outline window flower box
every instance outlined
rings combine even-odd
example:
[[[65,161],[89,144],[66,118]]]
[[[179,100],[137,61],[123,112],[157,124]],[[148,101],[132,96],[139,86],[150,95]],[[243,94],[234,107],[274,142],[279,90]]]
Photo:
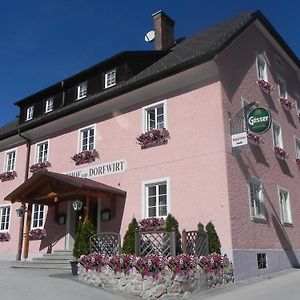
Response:
[[[99,154],[95,149],[93,150],[86,150],[74,155],[74,156],[71,157],[72,160],[76,162],[75,163],[76,165],[80,165],[82,164],[94,162],[96,158],[99,158]]]
[[[283,108],[287,109],[285,110],[290,110],[295,107],[295,103],[292,101],[285,98],[279,98],[279,100]]]
[[[275,150],[276,156],[280,159],[286,159],[290,156],[289,155],[286,150],[283,149],[279,147],[274,147],[274,152]]]
[[[139,226],[141,230],[146,231],[156,231],[161,230],[165,228],[165,220],[162,218],[157,218],[153,217],[151,218],[147,218],[143,219],[139,222]]]
[[[17,176],[17,173],[14,171],[8,171],[10,172],[5,172],[1,174],[0,175],[0,179],[2,182],[12,180]]]
[[[247,135],[248,140],[252,143],[256,144],[257,146],[262,143],[263,143],[263,138],[260,136],[251,132],[248,132]]]
[[[29,235],[32,240],[37,240],[41,239],[46,236],[47,236],[47,234],[45,228],[34,228],[36,229],[31,229],[29,233]]]
[[[42,162],[34,164],[35,165],[30,166],[29,171],[30,169],[30,172],[34,174],[41,171],[47,171],[47,168],[51,166],[51,165],[47,160],[46,162]]]
[[[270,94],[271,94],[271,93],[274,89],[274,87],[269,83],[263,80],[258,80],[257,83],[259,86],[265,93]]]
[[[170,137],[169,131],[165,128],[160,128],[162,129],[153,129],[139,135],[136,139],[138,144],[142,146],[141,147],[142,149],[150,147],[156,145],[166,144],[168,140]]]
[[[296,158],[295,161],[298,166],[299,168],[300,166],[300,158]]]
[[[7,232],[0,232],[0,242],[3,242],[11,240],[10,239],[10,234]]]

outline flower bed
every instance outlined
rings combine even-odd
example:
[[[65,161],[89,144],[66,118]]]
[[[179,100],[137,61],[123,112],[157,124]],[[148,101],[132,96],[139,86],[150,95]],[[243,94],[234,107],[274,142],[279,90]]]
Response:
[[[279,100],[283,108],[285,108],[287,110],[291,110],[293,107],[294,109],[295,103],[290,100],[289,100],[285,98],[280,98]]]
[[[46,230],[43,228],[38,228],[30,230],[29,235],[32,240],[37,240],[41,239],[46,236],[47,236]]]
[[[247,132],[247,137],[249,141],[258,145],[262,143],[263,143],[263,138],[260,136],[251,132],[249,132],[248,134]]]
[[[162,128],[160,129],[153,129],[144,133],[139,135],[136,139],[138,144],[141,145],[141,148],[147,148],[156,145],[166,144],[168,140],[169,138],[170,140],[170,135],[167,129],[166,128]]]
[[[0,242],[3,242],[11,240],[10,239],[10,234],[7,232],[0,232]]]
[[[34,174],[41,171],[47,171],[47,168],[51,166],[50,162],[46,161],[47,162],[42,162],[34,164],[35,165],[30,166],[29,171],[30,169],[30,172]]]
[[[271,93],[275,88],[269,83],[263,80],[258,80],[257,83],[263,91],[267,93],[267,94],[271,94]]]
[[[286,150],[283,149],[279,147],[274,147],[274,150],[276,154],[279,159],[286,159],[290,156],[289,155]]]
[[[14,171],[8,171],[10,172],[5,172],[1,174],[0,175],[0,179],[2,182],[12,180],[17,176],[17,173]]]
[[[95,161],[96,158],[99,158],[99,154],[95,149],[93,150],[89,150],[83,151],[79,153],[78,153],[71,157],[72,160],[76,162],[74,163],[77,165],[85,164],[86,163],[90,163],[94,161]]]
[[[228,283],[233,281],[233,274],[232,265],[226,255],[212,254],[205,257],[199,257],[184,255],[169,258],[154,256],[141,258],[136,256],[124,255],[110,257],[103,254],[92,254],[85,256],[81,256],[79,262],[79,280],[85,281],[94,285],[128,294],[149,298],[157,298],[166,295],[178,296],[190,292]]]

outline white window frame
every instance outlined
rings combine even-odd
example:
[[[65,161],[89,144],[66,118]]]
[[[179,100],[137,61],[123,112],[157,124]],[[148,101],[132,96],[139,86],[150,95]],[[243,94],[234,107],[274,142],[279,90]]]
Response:
[[[142,181],[142,187],[141,185],[142,193],[142,198],[141,196],[142,202],[142,218],[148,218],[148,204],[147,189],[148,187],[153,185],[157,185],[161,183],[165,183],[166,185],[167,211],[166,216],[162,216],[162,218],[166,218],[169,213],[170,213],[171,209],[171,203],[170,184],[170,177],[162,177],[164,178],[159,178],[148,180]],[[156,217],[160,218],[160,215]]]
[[[105,73],[105,89],[113,86],[116,85],[116,69],[113,69]]]
[[[87,150],[92,150],[96,149],[96,124],[92,124],[94,125],[87,126],[78,130],[78,152],[81,152]],[[88,131],[86,130],[90,130],[93,129],[94,131],[94,138],[93,147],[92,149],[88,149],[90,148],[84,150],[83,147],[83,135],[82,137],[83,132]]]
[[[26,121],[32,120],[33,119],[34,107],[33,105],[29,107],[26,109]]]
[[[260,80],[265,80],[263,81],[268,82],[267,69],[267,62],[264,56],[265,55],[259,54],[261,55],[257,55],[256,59],[256,63],[257,77]],[[265,67],[264,68],[262,76],[260,75],[259,66],[260,64],[264,64]]]
[[[299,159],[300,157],[300,139],[295,136],[294,139],[295,137],[295,155],[296,159]]]
[[[49,138],[48,140],[42,141],[36,144],[35,147],[35,163],[39,163],[48,161],[49,159],[50,142]],[[47,144],[47,152],[46,159],[44,159],[40,161],[39,160],[39,156],[40,150],[42,150],[42,152],[45,152],[44,149],[40,149],[42,147]],[[44,155],[43,156],[44,158]]]
[[[163,107],[163,111],[164,125],[163,127],[167,129],[168,128],[167,119],[167,99],[160,101],[147,106],[143,107],[142,112],[142,132],[146,132],[150,130],[150,128],[148,122],[148,111],[151,110],[155,109],[156,110],[157,108],[162,106]],[[157,110],[155,113],[155,127],[157,130]]]
[[[17,154],[17,148],[13,149],[11,149],[6,151],[5,153],[3,171],[6,172],[11,172],[16,170]],[[15,153],[14,162],[13,168],[8,168],[8,157],[10,153],[14,153],[13,152]]]
[[[251,177],[248,183],[248,193],[250,210],[250,214],[251,220],[256,221],[266,221],[265,212],[264,199],[263,186],[262,182],[259,178],[253,177]],[[254,205],[252,205],[252,196],[251,189],[252,185],[260,186],[257,188],[259,189],[255,198],[254,200],[253,198]],[[260,211],[260,214],[257,212]]]
[[[276,147],[281,147],[279,148],[284,149],[283,146],[282,131],[280,124],[276,122],[273,119],[272,126],[272,134],[273,146]],[[274,131],[274,126],[277,127],[275,126],[279,127],[280,131],[279,138],[279,145],[276,144],[275,136]]]
[[[49,97],[51,98],[46,99],[45,106],[45,113],[49,113],[49,112],[53,111],[54,98],[53,97]]]
[[[278,76],[278,89],[279,97],[282,98],[286,99],[288,98],[287,89],[287,85],[285,80],[280,76]],[[282,91],[280,83],[282,83],[284,88],[284,91]]]
[[[46,209],[45,211],[46,206],[42,204],[33,204],[32,207],[31,228],[32,229],[44,228],[45,220],[45,215]],[[38,224],[37,224],[38,226],[34,226],[34,220],[35,222],[34,216],[35,210],[38,210],[38,216],[36,220],[37,220]],[[42,220],[39,215],[41,211],[43,211],[43,215]],[[42,210],[39,208],[43,207],[43,210]],[[43,223],[40,226],[39,225],[39,223]],[[38,209],[36,209],[37,207]]]
[[[84,98],[87,97],[87,81],[80,83],[77,87],[77,96],[76,100],[79,100]]]
[[[279,186],[277,186],[278,196],[279,201],[280,213],[281,221],[283,225],[292,225],[292,219],[291,208],[290,195],[289,190]],[[285,210],[282,204],[280,193],[283,192],[287,194],[287,198],[285,202],[286,205]],[[284,215],[287,214],[286,216]]]
[[[296,92],[295,94],[295,98],[296,108],[297,114],[300,118],[300,97],[299,93]]]
[[[2,204],[4,205],[0,205],[0,232],[9,232],[11,220],[12,212],[12,205],[8,204],[9,205]],[[1,229],[2,225],[3,209],[5,208],[9,208],[8,223],[7,220],[7,214],[6,217],[5,224],[9,223],[8,224],[8,227],[4,229]]]

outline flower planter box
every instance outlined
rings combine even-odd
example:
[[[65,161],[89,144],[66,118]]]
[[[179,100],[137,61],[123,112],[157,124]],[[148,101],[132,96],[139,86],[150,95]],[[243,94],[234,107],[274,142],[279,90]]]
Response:
[[[35,173],[43,171],[47,171],[47,168],[51,166],[50,162],[46,161],[46,162],[37,163],[31,166],[30,167],[29,169],[31,173],[35,174]]]
[[[14,171],[9,171],[11,172],[7,172],[0,174],[0,179],[2,182],[12,180],[17,176],[17,173]]]
[[[152,217],[154,218],[147,218],[143,219],[139,222],[139,226],[142,231],[154,231],[163,230],[165,227],[165,220],[162,218],[156,218]]]
[[[96,158],[99,158],[99,153],[95,149],[93,150],[89,150],[83,151],[79,153],[78,153],[71,157],[72,160],[75,161],[76,166],[77,165],[81,165],[82,164],[94,162]]]
[[[153,129],[144,133],[140,134],[136,139],[138,144],[142,146],[140,147],[143,149],[155,146],[166,144],[170,138],[170,135],[167,129],[166,128],[162,128],[160,129]]]
[[[289,156],[289,155],[286,150],[283,149],[279,147],[274,147],[274,150],[277,157],[278,158],[283,160],[288,158]]]
[[[46,236],[47,236],[46,230],[41,228],[36,228],[38,229],[33,229],[29,231],[29,236],[31,240],[39,240]]]
[[[260,136],[251,132],[247,133],[247,135],[248,141],[252,143],[257,145],[257,146],[262,143],[263,143],[263,138]]]
[[[295,103],[290,100],[283,98],[279,98],[279,100],[281,104],[284,109],[289,110],[293,109],[295,107]]]
[[[296,158],[295,161],[298,166],[299,168],[300,166],[300,158]]]
[[[10,240],[10,234],[7,232],[0,232],[0,242],[6,242]]]
[[[259,86],[265,93],[270,94],[271,94],[271,93],[274,89],[274,87],[269,83],[263,80],[258,80],[257,83]]]

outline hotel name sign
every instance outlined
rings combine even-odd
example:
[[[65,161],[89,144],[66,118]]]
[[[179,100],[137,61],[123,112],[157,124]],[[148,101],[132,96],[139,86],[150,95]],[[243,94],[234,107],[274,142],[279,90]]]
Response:
[[[71,171],[65,172],[63,174],[76,177],[85,178],[89,178],[89,179],[106,176],[122,173],[126,171],[127,169],[127,162],[124,158],[120,160],[114,161],[96,165],[91,166]]]

